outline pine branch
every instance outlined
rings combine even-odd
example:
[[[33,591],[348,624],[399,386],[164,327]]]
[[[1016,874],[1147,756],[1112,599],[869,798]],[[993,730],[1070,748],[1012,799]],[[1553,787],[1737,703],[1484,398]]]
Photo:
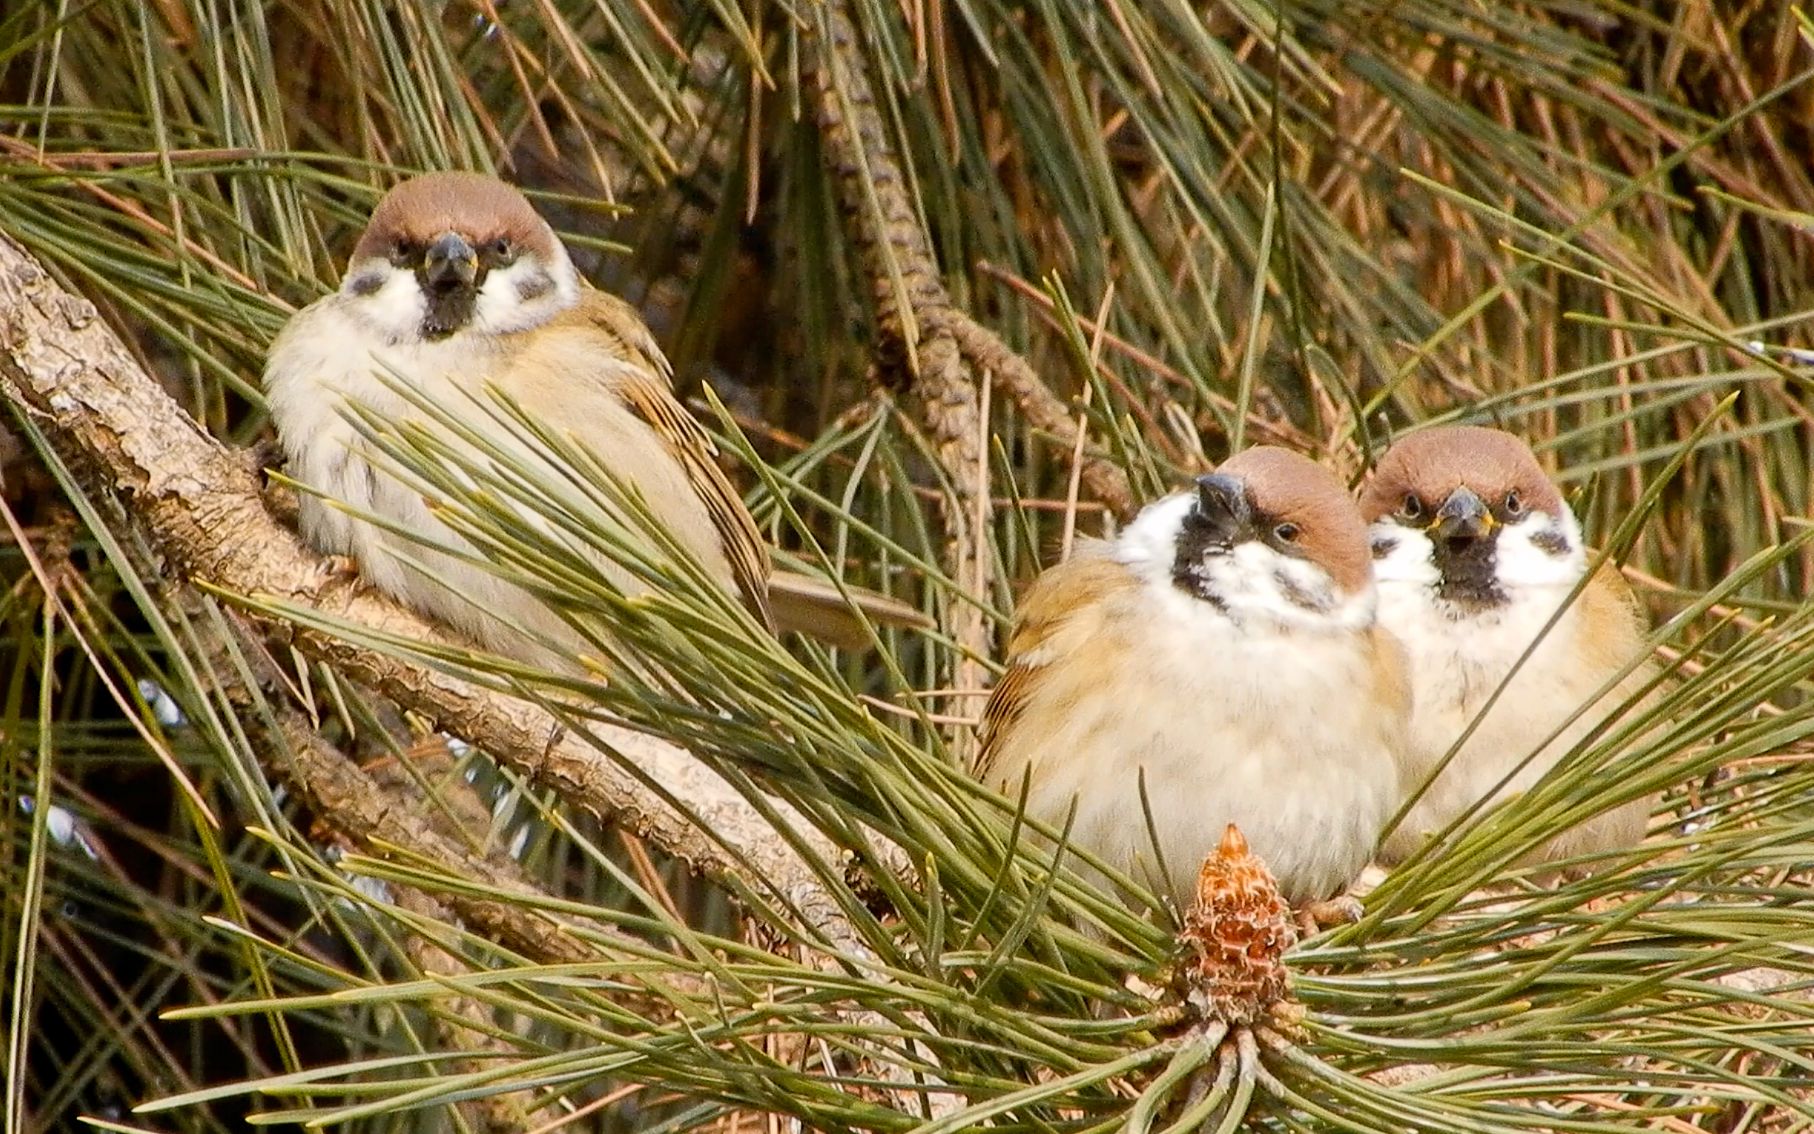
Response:
[[[1076,451],[1078,428],[1069,410],[1022,357],[952,302],[915,210],[866,74],[863,52],[846,0],[836,0],[821,7],[821,63],[814,77],[819,103],[818,122],[846,215],[874,293],[877,317],[884,339],[877,363],[885,371],[904,367],[926,407],[927,424],[954,484],[963,486],[976,469],[981,439],[974,386],[961,367],[983,372],[1008,395],[1033,425],[1053,436],[1064,450]],[[1083,481],[1101,501],[1120,514],[1132,513],[1136,502],[1125,473],[1093,444],[1081,447]]]
[[[379,635],[430,644],[458,645],[449,635],[372,591],[348,584],[272,519],[250,467],[195,424],[136,363],[87,302],[66,292],[11,240],[0,234],[0,392],[43,425],[103,498],[117,494],[146,537],[186,576],[229,593],[280,597]],[[869,952],[790,837],[822,861],[837,862],[838,850],[802,817],[778,799],[766,803],[793,828],[784,836],[727,783],[684,751],[638,732],[596,721],[588,727],[668,797],[568,733],[556,716],[525,702],[326,634],[252,614],[260,629],[477,745],[574,804],[624,825],[736,893],[770,896],[827,946],[811,963],[829,972],[854,961],[880,982]],[[513,871],[473,857],[318,737],[300,714],[279,714],[285,773],[334,829],[365,844],[397,847],[467,877],[533,898],[537,890]],[[437,895],[471,924],[538,961],[595,958],[573,935],[506,903]],[[903,1098],[943,1083],[902,1063],[884,1041],[869,1046],[884,1083],[903,1085]],[[956,1106],[956,1097],[943,1093],[931,1103],[937,1114]],[[847,1014],[857,1026],[875,1026],[873,1012]]]
[[[476,888],[523,897],[523,903],[485,899],[458,892],[436,892],[427,897],[449,908],[467,925],[514,951],[543,964],[568,964],[600,959],[606,953],[585,938],[613,937],[614,931],[600,926],[587,926],[582,937],[576,927],[536,908],[551,896],[506,855],[474,855],[438,820],[439,813],[375,778],[323,737],[302,712],[271,705],[272,735],[266,737],[264,765],[283,779],[340,838],[373,854],[431,863],[449,877],[464,879]],[[251,691],[245,685],[222,681],[223,696],[248,724],[260,719]],[[223,677],[225,666],[213,667],[217,680]]]
[[[883,377],[906,373],[953,497],[945,506],[946,570],[973,595],[989,594],[994,561],[986,536],[991,506],[987,396],[979,398],[979,373],[1006,392],[1030,421],[1077,455],[1084,483],[1117,513],[1130,513],[1135,503],[1125,473],[1079,437],[1079,426],[1023,358],[951,302],[866,76],[862,48],[846,2],[835,0],[820,7],[819,62],[811,77],[818,104],[817,120],[852,237],[869,280],[882,339],[875,362]],[[980,607],[965,603],[952,607],[947,625],[962,654],[952,681],[958,689],[983,689],[987,679],[980,659],[991,655],[990,627]],[[966,729],[953,737],[953,750],[965,754],[973,740]]]

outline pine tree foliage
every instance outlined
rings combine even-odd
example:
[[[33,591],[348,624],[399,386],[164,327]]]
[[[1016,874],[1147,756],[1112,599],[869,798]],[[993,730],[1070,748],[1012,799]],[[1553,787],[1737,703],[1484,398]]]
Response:
[[[670,546],[583,452],[499,401],[492,423],[558,455],[576,474],[555,484],[368,419],[362,427],[505,575],[548,597],[593,647],[560,675],[395,637],[282,596],[176,582],[161,542],[37,415],[8,404],[0,604],[0,847],[11,1129],[218,1130],[301,1121],[363,1130],[808,1129],[1782,1132],[1813,1129],[1814,552],[1807,312],[1814,307],[1814,186],[1808,166],[1814,25],[1774,4],[1218,2],[547,0],[536,4],[98,0],[8,7],[0,18],[0,229],[82,297],[185,412],[237,448],[262,438],[261,357],[288,313],[331,288],[365,212],[395,177],[423,168],[493,168],[528,189],[593,279],[642,307],[781,557],[920,604],[940,630],[886,633],[861,657],[771,639]],[[1289,444],[1358,477],[1395,430],[1439,419],[1495,423],[1530,437],[1654,618],[1655,697],[1594,734],[1543,784],[1377,882],[1360,920],[1287,951],[1290,997],[1241,1034],[1196,1015],[1178,912],[1097,892],[1074,851],[958,770],[1017,588],[1070,541],[1248,443]],[[244,632],[277,621],[318,630],[526,699],[602,762],[624,755],[605,718],[688,749],[781,829],[813,897],[777,889],[732,841],[700,833],[720,867],[689,874],[661,846],[279,639]],[[1646,844],[1556,880],[1514,865],[1560,822],[1660,794]],[[585,567],[600,552],[661,583],[658,597],[626,598]],[[335,797],[308,769],[345,766],[377,794]]]

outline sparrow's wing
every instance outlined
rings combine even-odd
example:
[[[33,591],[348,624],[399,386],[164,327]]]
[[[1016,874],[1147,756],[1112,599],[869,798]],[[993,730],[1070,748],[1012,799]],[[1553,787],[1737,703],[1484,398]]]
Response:
[[[1392,716],[1403,718],[1410,713],[1413,701],[1409,659],[1403,643],[1386,628],[1376,624],[1369,632],[1369,639],[1376,663],[1372,669],[1374,702],[1379,705],[1392,707]]]
[[[993,784],[993,776],[1003,737],[1010,733],[1022,715],[1027,700],[1037,680],[1038,665],[1014,660],[1008,666],[992,690],[984,709],[979,728],[980,740],[971,773],[978,779]]]
[[[1100,604],[1110,595],[1138,584],[1126,568],[1106,555],[1106,545],[1090,541],[1080,545],[1071,559],[1047,570],[1030,586],[1021,601],[1007,651],[1007,666],[985,705],[979,728],[979,746],[972,770],[976,777],[993,784],[1001,750],[1020,722],[1027,706],[1054,665],[1065,664],[1072,649],[1068,629],[1100,620]],[[1093,637],[1087,630],[1080,637]]]
[[[1594,668],[1602,673],[1622,667],[1632,656],[1643,651],[1648,615],[1614,560],[1609,558],[1603,562],[1577,600],[1587,632],[1581,635],[1585,648],[1595,653]],[[1644,678],[1646,672],[1640,668],[1634,676]]]
[[[718,535],[738,590],[747,605],[772,629],[774,622],[768,599],[769,560],[763,539],[741,498],[717,463],[718,449],[709,435],[673,396],[671,389],[671,367],[633,307],[622,300],[603,292],[586,291],[576,313],[607,340],[616,355],[631,366],[612,368],[608,379],[627,407],[650,427],[684,471]]]
[[[1601,563],[1593,579],[1584,590],[1583,600],[1597,605],[1605,604],[1610,611],[1617,613],[1629,624],[1640,628],[1647,617],[1643,606],[1625,578],[1617,563],[1610,556]],[[1592,559],[1593,552],[1589,550],[1588,555]]]
[[[829,579],[776,569],[769,575],[768,595],[777,629],[799,631],[827,644],[850,650],[867,649],[872,643],[863,615],[875,625],[925,629],[934,624],[922,611],[897,599],[848,583],[842,590]]]
[[[850,650],[869,646],[869,632],[854,608],[860,608],[874,623],[921,628],[931,623],[917,608],[860,587],[847,587],[849,599],[828,581],[770,568],[766,545],[742,501],[716,462],[717,447],[696,420],[672,397],[670,366],[644,323],[629,304],[604,292],[591,292],[581,301],[580,310],[592,328],[606,336],[615,355],[633,364],[628,373],[613,377],[617,391],[631,410],[649,425],[685,470],[717,532],[739,588],[752,608],[774,629],[799,631]]]

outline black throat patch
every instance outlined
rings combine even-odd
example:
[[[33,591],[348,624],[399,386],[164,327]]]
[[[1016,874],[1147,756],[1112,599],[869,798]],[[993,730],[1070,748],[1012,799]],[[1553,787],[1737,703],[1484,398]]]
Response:
[[[431,340],[438,340],[464,328],[470,323],[476,307],[477,296],[484,283],[485,270],[481,267],[470,285],[446,286],[438,287],[430,283],[423,272],[417,272],[418,282],[426,301],[426,307],[421,326],[422,337]]]
[[[1173,584],[1194,598],[1207,603],[1226,613],[1227,608],[1222,598],[1213,591],[1207,571],[1207,560],[1213,556],[1226,555],[1232,546],[1232,533],[1226,524],[1217,522],[1194,509],[1184,516],[1176,543],[1171,575]]]
[[[1465,540],[1432,538],[1433,554],[1439,573],[1436,593],[1444,600],[1468,609],[1477,609],[1502,605],[1509,599],[1498,583],[1496,571],[1496,536],[1488,535]]]

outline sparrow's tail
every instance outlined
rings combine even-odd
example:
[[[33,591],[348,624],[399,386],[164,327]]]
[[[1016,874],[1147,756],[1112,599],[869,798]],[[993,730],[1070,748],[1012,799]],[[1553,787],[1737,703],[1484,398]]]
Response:
[[[799,631],[832,646],[847,649],[867,649],[872,642],[862,616],[875,625],[926,629],[934,624],[923,612],[901,601],[863,588],[847,584],[845,593],[829,580],[786,571],[774,571],[768,579],[768,595],[771,611],[778,631]]]

